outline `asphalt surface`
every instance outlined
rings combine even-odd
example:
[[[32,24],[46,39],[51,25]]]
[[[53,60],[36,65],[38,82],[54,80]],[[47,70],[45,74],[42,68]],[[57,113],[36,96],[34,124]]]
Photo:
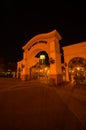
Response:
[[[0,130],[85,130],[86,128],[86,91],[85,87],[72,89],[70,84],[64,84],[64,83],[58,86],[49,85],[38,81],[22,81],[17,79],[7,78],[0,78]]]

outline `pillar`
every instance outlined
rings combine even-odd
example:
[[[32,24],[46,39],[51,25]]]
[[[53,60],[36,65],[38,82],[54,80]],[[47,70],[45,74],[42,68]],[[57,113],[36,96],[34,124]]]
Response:
[[[52,79],[56,82],[54,83],[57,84],[61,82],[62,82],[63,78],[62,75],[61,62],[61,57],[60,50],[59,41],[56,39],[54,39],[54,40],[50,42],[50,59],[52,59],[52,62],[50,62],[50,79]]]
[[[66,81],[69,81],[69,73],[68,66],[66,66]]]

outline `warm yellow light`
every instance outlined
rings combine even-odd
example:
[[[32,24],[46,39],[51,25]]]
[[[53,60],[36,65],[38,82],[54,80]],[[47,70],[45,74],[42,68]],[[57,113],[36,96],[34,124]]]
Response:
[[[72,73],[74,73],[74,70],[72,70]]]
[[[40,72],[43,72],[43,69],[40,69]]]
[[[45,59],[45,55],[40,55],[40,59]]]
[[[77,67],[77,70],[80,70],[80,67]]]
[[[48,68],[47,67],[43,68],[45,69],[46,72]]]

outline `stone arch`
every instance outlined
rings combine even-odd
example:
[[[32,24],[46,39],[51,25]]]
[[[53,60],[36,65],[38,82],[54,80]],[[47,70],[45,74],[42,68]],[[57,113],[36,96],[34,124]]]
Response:
[[[47,56],[48,55],[46,51],[42,49],[38,49],[40,48],[36,49],[30,54],[32,54],[29,58],[31,62],[32,60],[32,64],[30,61],[30,68],[29,66],[30,70],[30,79],[41,79],[46,81],[47,79],[48,81],[50,74],[49,76],[50,72],[49,74],[50,70],[50,66],[48,64],[47,65],[45,61],[45,64],[41,62],[40,57],[39,55],[37,59],[36,55],[38,55],[40,53],[46,52]]]
[[[82,82],[86,80],[86,59],[82,57],[75,57],[71,59],[68,64],[69,74],[69,81],[70,79],[73,83],[75,77],[76,78],[77,78],[78,81]]]
[[[49,56],[49,51],[48,46],[44,45],[45,44],[40,44],[40,46],[38,45],[34,46],[29,52],[27,55],[27,56],[29,60],[27,61],[29,66],[31,67],[32,65],[36,64],[36,59],[38,59],[34,56],[38,55],[36,54],[42,51],[48,52],[47,53]],[[29,61],[30,59],[30,63]]]
[[[35,65],[36,61],[37,63],[35,56],[38,52],[42,51],[46,51],[49,57],[50,61],[50,78],[54,80],[56,84],[62,81],[61,65],[61,61],[60,46],[59,42],[61,39],[61,37],[59,33],[55,30],[52,31],[48,33],[39,34],[34,37],[24,46],[21,48],[24,50],[23,54],[23,58],[22,62],[24,65],[24,67],[22,73],[22,78],[23,80],[30,79],[30,70],[31,66]]]

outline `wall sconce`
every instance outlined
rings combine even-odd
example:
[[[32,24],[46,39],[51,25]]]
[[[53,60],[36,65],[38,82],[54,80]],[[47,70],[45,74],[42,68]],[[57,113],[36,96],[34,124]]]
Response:
[[[55,60],[51,57],[49,60],[50,64],[54,64],[55,62]]]

